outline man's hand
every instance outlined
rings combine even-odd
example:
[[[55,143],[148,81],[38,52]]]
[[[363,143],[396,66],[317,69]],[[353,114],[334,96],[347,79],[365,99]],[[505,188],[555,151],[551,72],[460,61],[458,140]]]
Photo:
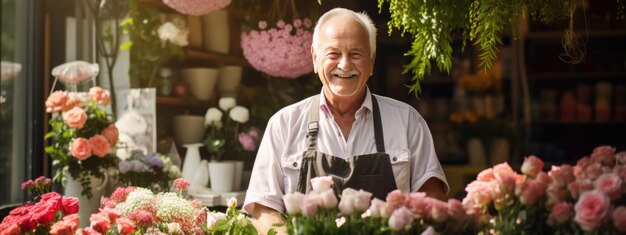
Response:
[[[441,182],[438,178],[432,177],[425,182],[419,190],[420,192],[424,192],[430,197],[436,198],[442,201],[446,199],[446,197],[443,182]]]
[[[285,221],[283,216],[277,211],[265,206],[256,203],[253,210],[252,214],[251,214],[253,218],[252,222],[259,233],[263,235],[267,234],[269,230],[273,228],[278,234],[287,234],[287,228],[285,225]],[[284,224],[280,226],[275,226],[275,224]]]

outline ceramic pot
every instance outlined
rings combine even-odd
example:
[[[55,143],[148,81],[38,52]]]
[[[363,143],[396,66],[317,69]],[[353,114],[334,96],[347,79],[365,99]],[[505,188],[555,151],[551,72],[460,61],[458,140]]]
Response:
[[[209,101],[212,97],[216,82],[217,82],[219,71],[218,69],[210,68],[205,68],[199,67],[197,68],[189,68],[181,70],[181,75],[186,83],[188,84],[192,95],[197,99],[203,101]]]
[[[241,66],[224,66],[220,68],[218,83],[218,88],[220,97],[236,97],[237,93],[241,80],[242,74],[242,70],[243,70]]]
[[[213,11],[203,16],[202,15],[202,20],[203,46],[205,50],[217,52],[225,54],[229,52],[229,19],[228,12],[224,9],[220,10]]]
[[[205,132],[205,127],[204,123],[205,121],[203,116],[187,115],[178,115],[173,117],[174,134],[176,143],[184,145],[184,144],[199,143],[201,142]]]
[[[234,183],[235,166],[234,162],[222,161],[212,161],[208,163],[209,169],[209,177],[211,185],[211,191],[215,193],[221,193],[232,192]]]

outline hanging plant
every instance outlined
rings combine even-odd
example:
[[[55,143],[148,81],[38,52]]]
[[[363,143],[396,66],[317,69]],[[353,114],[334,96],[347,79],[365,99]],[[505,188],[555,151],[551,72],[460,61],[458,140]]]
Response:
[[[270,8],[269,21],[273,23],[273,19],[277,19],[274,26],[270,26],[267,20],[261,20],[257,22],[258,28],[243,31],[241,35],[241,46],[243,50],[243,55],[254,68],[259,71],[275,77],[291,78],[294,79],[309,73],[313,72],[313,65],[310,60],[310,48],[312,41],[312,21],[308,18],[299,18],[294,1],[290,0],[286,1],[283,9],[280,8],[281,4],[279,0],[275,0]],[[285,11],[290,8],[293,20],[289,21],[285,20]]]
[[[206,14],[210,12],[224,8],[230,4],[232,0],[163,0],[164,3],[170,7],[183,14],[190,15],[198,16]]]

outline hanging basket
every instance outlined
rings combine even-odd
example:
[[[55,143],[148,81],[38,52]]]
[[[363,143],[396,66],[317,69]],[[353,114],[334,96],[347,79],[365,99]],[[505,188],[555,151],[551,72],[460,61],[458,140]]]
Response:
[[[259,30],[250,30],[241,34],[241,45],[244,56],[253,67],[257,70],[272,76],[288,78],[297,78],[313,71],[313,64],[311,60],[310,49],[312,42],[312,23],[310,19],[306,18],[302,20],[296,18],[292,24],[287,24],[282,20],[278,20],[275,28],[267,28],[267,21],[262,21],[258,22]]]
[[[164,3],[170,7],[183,14],[190,15],[198,16],[206,14],[210,12],[224,8],[230,4],[232,0],[163,0]]]

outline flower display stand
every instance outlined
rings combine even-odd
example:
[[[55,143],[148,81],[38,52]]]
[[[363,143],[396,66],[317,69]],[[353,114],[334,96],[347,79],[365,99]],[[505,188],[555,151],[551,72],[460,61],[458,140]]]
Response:
[[[190,188],[188,192],[191,197],[200,201],[203,206],[211,207],[222,206],[227,206],[228,198],[236,198],[238,201],[243,202],[245,198],[245,191],[232,192],[220,193],[213,192],[210,188]]]

